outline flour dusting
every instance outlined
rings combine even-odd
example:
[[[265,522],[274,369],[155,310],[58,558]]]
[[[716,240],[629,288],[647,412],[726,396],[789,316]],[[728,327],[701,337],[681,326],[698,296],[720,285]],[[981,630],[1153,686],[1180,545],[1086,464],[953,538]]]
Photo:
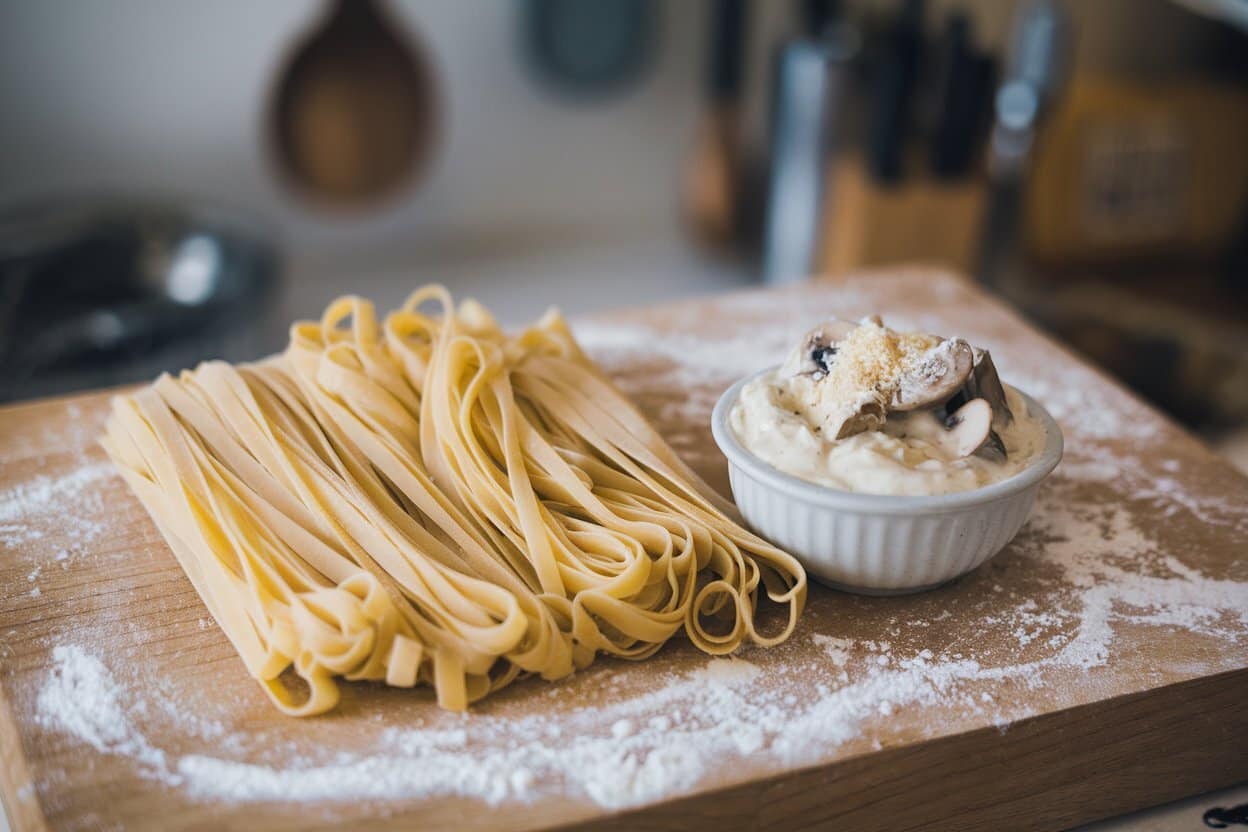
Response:
[[[101,481],[118,475],[110,462],[86,465],[60,477],[38,476],[0,494],[0,545],[13,547],[43,539],[46,533],[37,522],[54,513],[58,531],[79,544],[89,543],[101,533],[104,527],[98,516],[103,514],[103,507],[92,487]]]
[[[74,736],[99,751],[132,757],[147,774],[153,774],[167,780],[165,752],[152,747],[143,735],[133,728],[125,702],[128,697],[100,660],[80,647],[72,645],[58,645],[52,652],[54,667],[39,693],[37,703],[38,720],[41,725],[59,729]],[[134,708],[141,712],[144,706],[140,703]]]
[[[791,642],[772,650],[746,648],[733,658],[693,659],[686,646],[674,644],[643,665],[606,661],[562,683],[520,682],[488,707],[461,717],[411,705],[408,719],[350,717],[353,752],[323,741],[332,721],[258,720],[215,690],[190,687],[168,651],[136,663],[120,645],[142,644],[152,634],[135,622],[109,620],[87,634],[72,617],[50,630],[51,670],[29,671],[29,687],[43,741],[67,743],[200,803],[294,802],[339,805],[456,796],[502,806],[558,797],[616,810],[875,749],[897,737],[934,737],[1017,720],[1154,684],[1242,668],[1248,651],[1248,579],[1240,564],[1209,556],[1215,546],[1248,545],[1248,513],[1241,484],[1210,485],[1204,451],[1188,451],[1147,407],[1033,342],[1011,345],[1013,319],[1003,312],[955,321],[969,341],[990,345],[1003,379],[1032,394],[1059,420],[1066,437],[1066,458],[1040,491],[1031,520],[1007,551],[951,588],[900,601],[858,599],[813,588],[810,611]],[[576,336],[691,462],[723,465],[706,436],[709,413],[720,391],[745,374],[780,361],[795,335],[830,314],[853,319],[881,310],[904,327],[951,332],[948,318],[892,309],[885,293],[865,282],[802,294],[742,295],[713,302],[718,312],[755,325],[676,334],[639,322],[577,324]],[[38,476],[0,495],[0,539],[29,558],[7,574],[15,598],[77,564],[115,510],[100,497],[110,466],[89,464],[64,477]],[[225,639],[202,611],[189,613],[182,637]],[[922,291],[955,299],[961,290],[946,280]]]
[[[922,735],[935,736],[984,719],[1001,727],[1035,712],[1010,691],[1053,689],[1052,682],[1104,666],[1110,659],[1119,623],[1177,627],[1243,650],[1248,629],[1248,583],[1211,579],[1156,549],[1134,530],[1125,512],[1100,513],[1073,507],[1061,484],[1046,492],[1020,558],[1039,558],[1061,571],[1044,582],[1044,612],[1034,597],[1022,599],[1006,613],[992,612],[967,621],[971,633],[995,628],[1013,635],[1019,647],[1003,657],[964,650],[899,649],[889,638],[855,639],[817,632],[808,636],[820,650],[820,660],[794,660],[787,651],[750,650],[748,659],[709,659],[694,671],[662,675],[648,691],[618,696],[604,705],[514,716],[469,715],[453,729],[391,726],[380,730],[367,753],[321,753],[309,742],[290,765],[263,765],[217,754],[172,755],[155,748],[129,718],[157,710],[140,698],[121,705],[125,692],[98,660],[74,645],[55,649],[56,666],[39,697],[43,724],[72,734],[100,751],[134,757],[146,776],[181,786],[193,799],[230,802],[391,800],[456,795],[495,804],[533,801],[545,795],[577,796],[613,810],[688,792],[727,765],[738,771],[820,763],[835,755],[840,746],[868,738],[889,719],[908,718]],[[241,754],[265,741],[263,736],[221,738],[217,728],[212,746]],[[1155,565],[1157,575],[1128,572],[1108,559],[1110,545],[1115,554]],[[186,732],[196,718],[166,704]]]
[[[57,478],[40,476],[0,494],[0,523],[9,523],[39,512],[67,508],[71,501],[81,496],[85,490],[100,480],[117,475],[111,463],[103,462],[84,466],[64,476]]]

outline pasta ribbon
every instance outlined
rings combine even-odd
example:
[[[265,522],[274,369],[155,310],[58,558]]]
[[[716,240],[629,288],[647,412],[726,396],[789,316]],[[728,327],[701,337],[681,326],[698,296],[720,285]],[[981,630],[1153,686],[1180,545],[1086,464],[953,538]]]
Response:
[[[744,529],[733,507],[694,474],[580,348],[556,310],[518,333],[508,333],[475,301],[455,306],[446,288],[430,285],[417,290],[401,308],[379,322],[369,302],[349,296],[331,302],[320,321],[295,323],[283,355],[238,367],[214,360],[114,400],[102,444],[155,522],[196,590],[276,707],[292,716],[324,713],[339,702],[338,679],[379,681],[397,687],[432,684],[441,707],[458,710],[523,676],[563,679],[601,654],[643,659],[681,632],[707,654],[728,654],[745,642],[773,646],[792,634],[806,597],[806,574],[794,558]],[[785,612],[776,633],[758,631],[759,608],[769,603]]]

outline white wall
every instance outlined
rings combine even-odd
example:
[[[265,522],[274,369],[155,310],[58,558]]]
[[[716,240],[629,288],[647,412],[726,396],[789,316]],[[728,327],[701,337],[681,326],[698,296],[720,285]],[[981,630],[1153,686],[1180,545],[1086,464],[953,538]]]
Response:
[[[362,218],[327,217],[296,202],[278,182],[266,154],[265,109],[283,54],[322,8],[309,0],[212,0],[109,0],[105,2],[33,1],[0,3],[0,203],[28,196],[103,190],[173,193],[248,207],[274,220],[301,256],[344,258],[427,244],[446,246],[483,229],[577,228],[580,237],[672,224],[678,172],[689,144],[701,77],[704,10],[702,3],[660,3],[662,19],[654,63],[640,84],[605,104],[580,105],[560,99],[534,81],[521,59],[517,31],[518,3],[501,1],[407,0],[392,7],[427,45],[441,80],[444,104],[441,146],[421,187],[385,210]]]
[[[653,64],[641,84],[609,102],[585,106],[559,99],[534,81],[519,55],[516,0],[392,0],[392,8],[426,43],[443,84],[442,142],[423,185],[380,212],[350,219],[326,216],[295,201],[277,180],[268,156],[264,118],[274,78],[285,53],[323,9],[313,0],[9,0],[0,4],[0,205],[24,197],[88,191],[161,192],[247,207],[276,223],[296,257],[319,268],[342,270],[366,258],[383,263],[459,259],[489,232],[497,249],[574,245],[620,237],[634,242],[662,232],[670,242],[681,234],[675,208],[680,170],[689,149],[700,106],[707,12],[704,1],[660,1],[660,37]],[[1208,23],[1164,0],[1068,0],[1079,33],[1075,61],[1079,69],[1155,71],[1190,60]],[[777,40],[792,29],[792,3],[758,0],[754,5],[748,86],[753,137],[761,141],[771,56]],[[950,7],[970,8],[984,44],[1003,45],[1014,5],[1008,0],[932,0],[927,15],[933,29]],[[853,6],[887,8],[897,2],[855,0]]]

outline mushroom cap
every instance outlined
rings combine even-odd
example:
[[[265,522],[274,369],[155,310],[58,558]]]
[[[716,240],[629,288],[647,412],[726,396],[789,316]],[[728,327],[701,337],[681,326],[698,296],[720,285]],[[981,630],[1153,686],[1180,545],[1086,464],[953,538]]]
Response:
[[[781,368],[781,374],[789,376],[803,374],[826,374],[830,368],[829,360],[837,353],[837,344],[845,339],[857,325],[853,322],[830,317],[828,320],[808,331],[799,342],[797,347],[788,355]]]
[[[991,356],[987,349],[975,350],[974,370],[967,384],[967,398],[985,398],[993,409],[994,429],[1000,429],[1013,422],[1013,413],[1009,407],[1004,387],[1000,379]]]
[[[970,400],[978,398],[986,399],[993,410],[993,431],[998,432],[1004,430],[1013,420],[1013,414],[1009,406],[1004,386],[1001,382],[990,353],[986,349],[974,348],[974,368],[966,382],[945,404],[946,411],[951,413]],[[997,444],[1001,444],[998,436]]]
[[[890,410],[902,412],[940,405],[946,402],[965,386],[972,373],[974,365],[974,351],[965,340],[957,338],[943,340],[925,352],[915,367],[901,376],[890,403]]]

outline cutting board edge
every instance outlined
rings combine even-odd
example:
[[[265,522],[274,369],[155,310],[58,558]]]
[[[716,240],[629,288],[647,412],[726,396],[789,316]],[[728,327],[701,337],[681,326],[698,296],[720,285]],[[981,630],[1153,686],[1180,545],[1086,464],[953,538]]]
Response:
[[[951,824],[964,832],[994,832],[1001,829],[1058,830],[1168,803],[1248,782],[1248,756],[1236,741],[1248,734],[1248,710],[1239,705],[1248,695],[1247,666],[1206,677],[1188,680],[1021,719],[1003,728],[985,727],[788,771],[782,774],[555,827],[562,832],[701,828],[699,824],[712,824],[720,832],[735,830],[855,829],[859,832],[896,832]],[[1097,776],[1089,777],[1086,762],[1067,766],[1061,781],[1029,793],[1017,793],[1016,785],[1027,781],[1030,756],[1017,757],[1019,747],[1034,756],[1055,750],[1044,738],[1058,731],[1102,730],[1109,713],[1120,732],[1100,746],[1122,759],[1165,738],[1182,738],[1182,747],[1154,757],[1159,765],[1127,766],[1119,770],[1097,769]],[[924,809],[948,809],[944,814],[913,817],[915,803],[901,801],[910,815],[889,814],[878,806],[896,796],[877,797],[839,813],[803,818],[793,811],[824,809],[856,794],[855,781],[906,782],[911,793],[921,788],[950,794],[947,763],[986,756],[996,782],[1009,778],[1016,793],[995,796],[989,791],[976,794],[973,804],[923,803]],[[1128,730],[1135,721],[1174,719],[1175,731],[1160,735]],[[1201,696],[1217,699],[1217,707],[1188,721],[1185,707]],[[1054,811],[1053,791],[1072,790],[1064,806],[1075,802],[1074,810]],[[1189,754],[1203,751],[1203,764],[1194,766]],[[1067,760],[1075,759],[1062,753],[1067,743],[1059,743],[1057,754]],[[922,771],[938,771],[924,780]],[[793,809],[772,812],[788,804]]]
[[[0,684],[0,736],[14,737],[17,741],[0,746],[0,810],[6,814],[9,823],[14,832],[23,832],[27,830],[48,830],[49,826],[36,790],[35,782],[26,763],[26,754],[21,740],[22,734],[4,690],[4,686]],[[23,791],[30,795],[26,800],[21,797]]]

